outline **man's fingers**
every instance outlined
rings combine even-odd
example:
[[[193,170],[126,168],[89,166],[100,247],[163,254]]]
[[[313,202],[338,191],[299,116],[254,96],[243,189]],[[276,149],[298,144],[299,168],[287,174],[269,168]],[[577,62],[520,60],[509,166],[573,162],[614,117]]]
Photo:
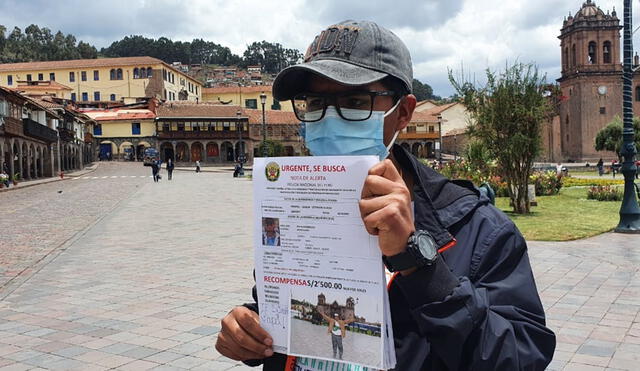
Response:
[[[218,339],[218,343],[216,344],[216,348],[219,352],[227,357],[235,360],[242,361],[252,359],[261,359],[266,358],[264,354],[255,353],[247,350],[239,346],[226,338],[223,334],[219,334]],[[222,335],[222,339],[220,338]]]
[[[239,307],[238,313],[236,317],[239,325],[248,333],[261,343],[271,347],[273,341],[270,335],[260,326],[258,314],[244,307]]]
[[[365,180],[361,194],[361,198],[365,199],[371,197],[385,195],[400,189],[402,188],[406,189],[405,183],[400,183],[394,182],[388,179],[378,175],[368,175]]]
[[[369,171],[369,175],[376,175],[381,176],[392,181],[398,181],[403,180],[392,161],[388,159],[386,159],[373,166]]]
[[[374,197],[359,200],[359,208],[362,218],[393,203],[402,204],[410,201],[401,194],[399,193],[392,193],[384,196]]]

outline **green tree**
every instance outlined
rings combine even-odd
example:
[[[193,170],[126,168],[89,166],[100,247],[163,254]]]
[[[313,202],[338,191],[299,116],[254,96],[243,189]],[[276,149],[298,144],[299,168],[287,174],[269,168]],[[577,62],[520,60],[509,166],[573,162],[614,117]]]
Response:
[[[551,115],[552,109],[543,94],[546,89],[545,76],[540,76],[537,67],[532,64],[515,63],[511,66],[507,65],[502,73],[498,74],[489,70],[486,71],[487,81],[485,85],[475,85],[467,81],[456,81],[451,70],[449,70],[449,78],[455,89],[462,98],[472,120],[469,123],[468,133],[490,151],[507,183],[510,197],[514,212],[520,214],[529,213],[529,204],[527,188],[533,162],[541,150],[540,129],[542,122]]]
[[[598,151],[614,151],[621,160],[620,152],[623,142],[623,138],[622,134],[623,130],[623,122],[619,116],[615,116],[613,120],[605,127],[598,132],[595,139],[595,149]],[[636,148],[640,148],[640,124],[640,118],[634,116],[633,121],[633,125],[635,134],[635,144]]]
[[[279,141],[267,139],[265,143],[261,142],[258,148],[258,153],[260,156],[264,153],[263,149],[265,145],[267,149],[267,153],[269,157],[275,157],[284,156],[286,152],[283,144]]]
[[[260,42],[254,42],[246,47],[247,48],[243,54],[243,59],[241,63],[242,68],[251,65],[258,65],[262,66],[263,72],[270,73],[277,73],[288,66],[299,63],[302,59],[302,55],[297,49],[289,49],[283,48],[281,44],[277,43],[271,43],[264,40]]]
[[[422,82],[414,78],[412,84],[413,93],[418,101],[429,100],[440,100],[442,99],[438,96],[433,95],[433,90],[430,85],[426,83],[422,83]]]

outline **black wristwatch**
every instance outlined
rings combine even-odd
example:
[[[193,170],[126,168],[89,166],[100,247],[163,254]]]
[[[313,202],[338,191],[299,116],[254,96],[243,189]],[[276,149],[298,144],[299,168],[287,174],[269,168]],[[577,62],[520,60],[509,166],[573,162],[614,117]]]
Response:
[[[387,256],[383,255],[382,259],[387,269],[391,272],[401,271],[412,268],[420,268],[434,264],[438,257],[437,247],[434,239],[427,231],[421,230],[417,230],[409,236],[406,251],[392,256]]]

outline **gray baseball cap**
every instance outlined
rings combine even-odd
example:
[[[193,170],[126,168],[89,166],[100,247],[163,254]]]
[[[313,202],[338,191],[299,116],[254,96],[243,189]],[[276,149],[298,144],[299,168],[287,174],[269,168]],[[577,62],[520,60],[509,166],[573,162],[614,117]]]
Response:
[[[392,32],[370,21],[358,21],[348,20],[328,27],[317,36],[308,48],[305,54],[303,63],[288,67],[281,71],[274,80],[273,87],[273,94],[275,98],[282,101],[290,99],[304,90],[310,73],[324,77],[342,84],[354,86],[368,84],[382,79],[388,76],[393,76],[403,83],[406,89],[406,93],[411,93],[413,77],[411,57],[409,51],[403,42]]]

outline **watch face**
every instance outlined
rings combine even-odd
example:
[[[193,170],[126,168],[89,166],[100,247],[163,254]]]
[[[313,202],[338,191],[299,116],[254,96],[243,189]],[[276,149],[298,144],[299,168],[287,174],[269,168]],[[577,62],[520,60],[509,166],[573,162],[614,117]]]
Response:
[[[417,242],[420,252],[425,258],[429,260],[433,260],[436,256],[437,252],[434,239],[428,234],[419,234],[417,237]]]

